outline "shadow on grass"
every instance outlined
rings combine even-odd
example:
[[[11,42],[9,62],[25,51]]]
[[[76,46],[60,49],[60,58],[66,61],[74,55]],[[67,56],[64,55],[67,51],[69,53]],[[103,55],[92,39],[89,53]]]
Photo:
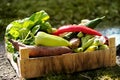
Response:
[[[59,74],[55,74],[53,73],[40,78],[36,78],[26,79],[27,80],[101,80],[99,79],[106,77],[104,78],[109,78],[106,80],[111,79],[120,79],[120,67],[116,65],[116,66],[104,68],[102,68],[91,70],[78,72],[70,74],[65,74],[63,73]]]

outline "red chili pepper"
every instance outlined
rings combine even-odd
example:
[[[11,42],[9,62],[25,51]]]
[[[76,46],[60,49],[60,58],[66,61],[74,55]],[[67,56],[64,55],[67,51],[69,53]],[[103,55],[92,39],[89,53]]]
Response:
[[[96,35],[101,36],[102,34],[95,30],[82,25],[66,25],[68,26],[63,26],[57,29],[57,31],[52,34],[57,35],[61,34],[65,32],[80,32],[80,31],[87,34]]]

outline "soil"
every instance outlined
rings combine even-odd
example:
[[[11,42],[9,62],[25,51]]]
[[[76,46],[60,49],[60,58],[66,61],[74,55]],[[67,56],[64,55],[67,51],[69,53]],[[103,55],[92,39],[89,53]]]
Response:
[[[0,42],[0,80],[18,80],[18,75],[17,77],[16,73],[10,63],[6,56],[5,52],[4,43],[5,42]]]

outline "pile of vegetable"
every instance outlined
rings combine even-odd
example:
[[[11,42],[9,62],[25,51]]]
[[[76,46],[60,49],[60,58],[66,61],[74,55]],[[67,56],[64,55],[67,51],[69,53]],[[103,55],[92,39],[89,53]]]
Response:
[[[30,54],[29,52],[30,57],[35,57],[52,56],[64,54],[69,53],[75,53],[84,52],[84,53],[93,51],[97,50],[108,49],[107,37],[104,36],[99,32],[94,29],[103,19],[105,17],[98,18],[91,20],[81,20],[81,23],[79,24],[75,24],[65,25],[58,28],[56,28],[52,27],[48,20],[50,18],[48,14],[43,10],[42,10],[31,15],[31,16],[21,20],[17,20],[12,22],[7,26],[5,35],[6,43],[6,47],[8,52],[13,53],[13,56],[18,56],[19,54],[18,52],[20,47],[26,48],[30,50]]]

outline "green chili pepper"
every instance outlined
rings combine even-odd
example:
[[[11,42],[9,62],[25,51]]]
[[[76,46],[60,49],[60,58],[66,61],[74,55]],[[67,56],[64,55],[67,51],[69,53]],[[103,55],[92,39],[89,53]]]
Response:
[[[94,19],[89,21],[89,22],[84,25],[88,27],[91,28],[95,28],[101,21],[102,23],[102,21],[105,17],[104,15],[103,17]]]

